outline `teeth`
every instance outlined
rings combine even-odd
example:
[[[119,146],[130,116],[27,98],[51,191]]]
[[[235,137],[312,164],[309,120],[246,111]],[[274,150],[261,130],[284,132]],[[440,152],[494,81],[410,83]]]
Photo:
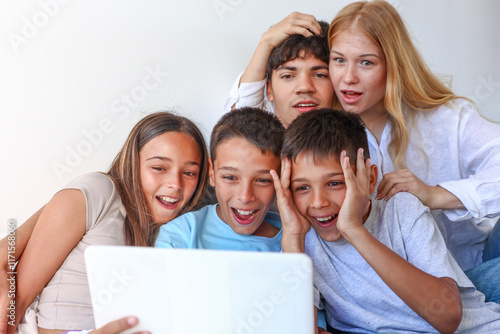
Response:
[[[245,211],[237,209],[234,209],[239,213],[237,214],[244,215],[250,215],[257,210]]]
[[[298,104],[297,107],[314,107],[317,105],[315,104]]]
[[[333,215],[332,215],[328,217],[319,218],[319,217],[315,219],[318,220],[320,222],[322,222],[330,220],[335,216]]]
[[[158,196],[158,198],[159,198],[166,202],[173,203],[180,201],[178,200],[180,199],[176,199],[168,197],[162,196]]]
[[[346,95],[355,95],[359,93],[350,92],[346,92]]]

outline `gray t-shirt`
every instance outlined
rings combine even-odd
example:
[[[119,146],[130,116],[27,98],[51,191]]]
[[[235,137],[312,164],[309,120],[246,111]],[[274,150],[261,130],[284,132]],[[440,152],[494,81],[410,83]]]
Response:
[[[436,333],[435,329],[412,310],[390,289],[350,243],[344,239],[334,242],[325,242],[312,228],[306,237],[306,252],[314,261],[314,281],[317,292],[315,298],[315,305],[320,308],[325,308],[329,324],[336,329],[361,333],[379,333],[388,332],[411,333]],[[418,268],[436,277],[449,277],[456,281],[462,298],[463,310],[463,318],[457,333],[489,333],[500,330],[500,305],[492,303],[485,303],[483,294],[477,291],[448,251],[442,236],[428,209],[414,196],[408,193],[399,193],[387,202],[372,200],[371,212],[364,226],[373,236],[403,258]],[[444,306],[442,301],[448,297],[444,295],[437,297],[429,306],[438,310]]]
[[[100,173],[89,173],[75,179],[66,185],[64,189],[80,189],[84,194],[86,202],[86,232],[80,241],[70,253],[45,288],[41,291],[37,314],[38,326],[47,329],[72,329],[76,330],[91,329],[95,327],[84,259],[84,250],[91,245],[125,245],[123,225],[126,213],[116,186],[107,175]]]

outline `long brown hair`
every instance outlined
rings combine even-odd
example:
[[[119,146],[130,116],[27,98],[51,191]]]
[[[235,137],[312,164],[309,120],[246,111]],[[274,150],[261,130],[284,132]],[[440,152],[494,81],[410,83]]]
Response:
[[[144,145],[157,136],[169,132],[182,132],[193,138],[202,153],[200,173],[197,186],[192,197],[181,210],[179,215],[192,210],[202,201],[206,191],[208,174],[207,150],[203,135],[195,124],[187,118],[167,112],[156,112],[145,117],[139,121],[131,131],[124,145],[114,160],[108,173],[117,185],[126,211],[126,217],[124,227],[126,245],[145,246],[153,246],[159,228],[163,223],[154,223],[141,186],[140,174],[139,153]]]
[[[394,162],[395,169],[404,168],[405,164],[404,158],[409,144],[409,121],[417,111],[427,111],[432,110],[458,97],[429,70],[413,43],[402,19],[394,7],[386,1],[380,0],[361,1],[350,4],[343,8],[330,24],[328,38],[330,49],[334,38],[342,32],[354,26],[380,47],[385,56],[387,64],[387,78],[384,104],[392,126],[391,139],[389,146],[389,151]],[[334,95],[334,108],[342,109],[340,102]]]

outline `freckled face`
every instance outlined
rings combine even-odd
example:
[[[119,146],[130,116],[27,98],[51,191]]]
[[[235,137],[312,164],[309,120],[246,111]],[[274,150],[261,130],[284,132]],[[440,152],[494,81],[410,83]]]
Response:
[[[149,208],[155,222],[165,223],[177,217],[179,213],[190,200],[197,186],[200,172],[202,153],[193,138],[182,132],[167,132],[152,139],[143,146],[139,154],[141,185]]]
[[[365,123],[367,119],[375,117],[378,115],[386,115],[384,104],[384,100],[386,89],[387,67],[385,56],[381,48],[372,41],[355,27],[341,33],[332,40],[329,67],[330,77],[336,94],[343,108],[347,111],[353,112],[359,115]]]

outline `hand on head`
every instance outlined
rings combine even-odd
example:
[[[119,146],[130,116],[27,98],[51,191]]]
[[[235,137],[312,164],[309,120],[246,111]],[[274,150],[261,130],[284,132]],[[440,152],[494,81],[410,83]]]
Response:
[[[289,36],[295,34],[299,34],[308,37],[314,34],[319,35],[321,34],[321,28],[314,16],[297,12],[293,12],[281,21],[270,27],[268,31],[263,35],[262,39],[269,47],[271,49],[273,48]]]
[[[310,222],[303,216],[298,211],[294,203],[292,193],[290,190],[291,162],[289,158],[283,158],[281,165],[281,180],[274,169],[271,173],[276,191],[277,202],[282,222],[284,234],[296,236],[303,236],[310,230],[311,226]]]
[[[364,160],[363,149],[358,149],[356,165],[356,172],[352,168],[348,157],[343,150],[340,156],[340,161],[344,175],[347,190],[343,203],[338,216],[337,227],[345,239],[349,241],[347,236],[351,229],[362,226],[364,221],[364,217],[367,213],[367,208],[370,203],[370,193],[371,175],[372,171],[371,166],[371,159]]]

